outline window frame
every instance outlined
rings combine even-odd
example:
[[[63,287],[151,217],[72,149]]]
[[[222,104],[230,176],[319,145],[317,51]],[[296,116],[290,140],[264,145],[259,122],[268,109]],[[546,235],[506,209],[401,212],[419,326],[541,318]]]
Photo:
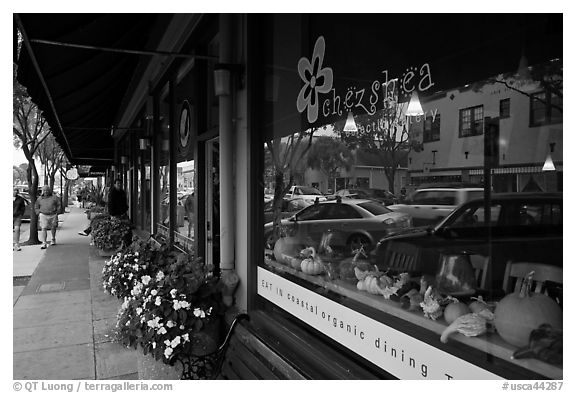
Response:
[[[563,121],[562,116],[558,117],[553,117],[553,111],[552,100],[554,96],[560,99],[560,97],[549,90],[541,90],[530,94],[529,101],[529,127],[538,127],[548,125],[557,124],[561,124]],[[544,120],[540,122],[536,122],[534,114],[536,109],[534,105],[539,104],[544,106]],[[544,99],[537,98],[537,96],[544,94]]]
[[[483,135],[484,131],[484,105],[478,105],[474,106],[468,107],[459,110],[459,138],[476,136]],[[470,111],[470,128],[463,129],[463,116],[466,111]],[[478,120],[476,119],[475,114],[478,108],[482,109]],[[469,133],[464,133],[464,131],[468,131],[469,129]]]
[[[511,101],[510,98],[504,98],[506,99],[501,99],[499,105],[499,115],[500,119],[506,118],[510,118]],[[503,111],[503,104],[506,104],[505,108],[504,106],[505,111]]]

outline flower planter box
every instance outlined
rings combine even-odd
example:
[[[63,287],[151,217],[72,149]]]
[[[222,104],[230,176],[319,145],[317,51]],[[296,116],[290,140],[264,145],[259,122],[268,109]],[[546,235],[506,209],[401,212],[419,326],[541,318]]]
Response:
[[[137,358],[139,380],[177,380],[181,379],[183,371],[182,363],[177,360],[173,366],[166,364],[161,360],[157,360],[150,354],[145,355],[141,349],[138,349]],[[191,342],[195,345],[191,355],[202,356],[211,353],[217,350],[220,344],[221,334],[220,330],[221,326],[221,320],[216,320],[211,322],[206,330],[191,335]]]
[[[138,378],[141,380],[180,380],[182,375],[182,365],[177,361],[174,366],[171,366],[155,359],[151,354],[144,355],[141,349],[137,349],[137,354]]]

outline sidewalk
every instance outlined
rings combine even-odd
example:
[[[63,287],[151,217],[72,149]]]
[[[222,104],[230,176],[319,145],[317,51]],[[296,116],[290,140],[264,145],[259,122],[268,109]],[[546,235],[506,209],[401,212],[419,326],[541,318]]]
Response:
[[[39,245],[22,247],[22,251],[13,253],[14,277],[22,277],[13,281],[26,284],[14,287],[13,328],[13,376],[14,380],[103,379],[137,379],[136,350],[123,348],[120,344],[112,342],[112,330],[115,324],[120,301],[103,292],[100,278],[105,259],[98,256],[93,247],[89,245],[91,238],[80,236],[76,233],[88,224],[84,210],[71,205],[70,212],[62,215],[56,237],[57,245],[42,251]]]

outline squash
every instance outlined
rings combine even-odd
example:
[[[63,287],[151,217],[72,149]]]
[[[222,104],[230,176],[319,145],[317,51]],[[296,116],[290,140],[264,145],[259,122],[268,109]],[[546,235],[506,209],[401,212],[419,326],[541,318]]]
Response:
[[[379,281],[378,277],[372,276],[367,276],[364,280],[365,286],[368,293],[376,295],[380,294],[381,289],[379,285]]]
[[[275,242],[273,253],[276,261],[287,265],[291,265],[291,261],[290,257],[298,255],[299,251],[303,248],[301,239],[297,237],[281,237]]]
[[[301,270],[301,267],[302,259],[295,257],[290,257],[290,266],[295,269],[297,270]]]
[[[530,337],[531,332],[539,327],[543,324],[548,324],[554,328],[562,328],[562,323],[563,317],[561,308],[553,299],[543,294],[531,293],[530,289],[534,272],[532,271],[525,278],[519,293],[512,293],[505,296],[497,305],[494,314],[494,325],[499,335],[508,343],[518,347],[524,347],[529,345]]]
[[[442,343],[447,343],[449,336],[453,333],[458,332],[468,337],[477,336],[486,332],[487,330],[487,326],[486,319],[479,315],[474,313],[468,313],[457,318],[445,329],[441,335],[440,339]]]
[[[466,304],[462,303],[455,299],[455,301],[447,305],[444,310],[444,317],[446,321],[449,325],[453,323],[457,318],[463,315],[471,313],[470,308]]]
[[[471,311],[475,313],[478,313],[489,308],[488,304],[483,300],[482,296],[478,296],[477,298],[471,298],[476,300],[473,301],[468,305]]]
[[[303,273],[311,275],[318,275],[324,273],[324,266],[321,260],[317,257],[315,249],[312,246],[302,251],[310,250],[310,256],[302,261],[300,267]]]

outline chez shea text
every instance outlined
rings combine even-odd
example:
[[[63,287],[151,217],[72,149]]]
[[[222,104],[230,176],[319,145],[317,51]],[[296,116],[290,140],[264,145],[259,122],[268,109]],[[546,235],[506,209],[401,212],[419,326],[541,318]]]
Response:
[[[352,338],[369,345],[373,345],[392,361],[398,362],[406,367],[412,368],[419,371],[425,379],[428,375],[428,365],[424,363],[417,361],[416,357],[409,356],[402,348],[396,347],[393,343],[389,343],[385,337],[380,337],[370,338],[363,329],[355,324],[340,319],[336,316],[328,313],[306,299],[302,299],[278,286],[274,285],[266,280],[261,280],[261,288],[269,292],[282,299],[284,303],[288,303],[299,307],[304,311],[325,322],[328,327],[333,330],[337,329],[347,334]],[[446,379],[454,379],[451,375],[445,373]],[[329,335],[331,330],[324,331]]]

